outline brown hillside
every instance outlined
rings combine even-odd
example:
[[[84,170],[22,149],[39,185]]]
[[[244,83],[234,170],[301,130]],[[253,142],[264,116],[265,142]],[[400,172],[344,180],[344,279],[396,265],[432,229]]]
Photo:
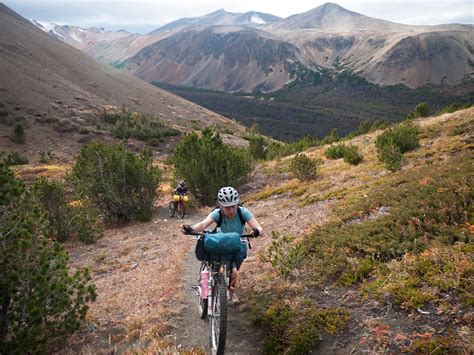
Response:
[[[4,5],[0,3],[0,100],[4,103],[7,114],[1,116],[0,127],[0,146],[9,150],[22,149],[30,155],[37,150],[57,150],[74,150],[73,146],[79,138],[77,126],[81,126],[89,119],[101,113],[106,105],[152,115],[159,118],[162,123],[180,130],[188,130],[192,127],[200,127],[214,124],[225,127],[232,132],[241,132],[243,128],[230,120],[167,92],[157,88],[135,77],[126,75],[97,62],[78,50],[52,38]],[[10,147],[9,140],[12,125],[19,122],[23,123],[26,129],[27,144],[20,147]],[[36,122],[52,117],[54,121],[68,120],[56,130],[52,130],[52,125],[41,125]]]

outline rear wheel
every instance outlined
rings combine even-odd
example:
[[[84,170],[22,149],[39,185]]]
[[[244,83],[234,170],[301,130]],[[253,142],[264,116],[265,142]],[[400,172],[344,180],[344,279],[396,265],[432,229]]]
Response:
[[[214,282],[212,296],[212,315],[210,316],[211,330],[211,350],[213,355],[219,355],[224,354],[226,340],[227,322],[227,295],[224,277],[223,273],[219,273],[214,275]]]
[[[185,215],[185,206],[183,202],[182,201],[178,201],[180,202],[177,202],[177,216],[179,219],[183,219]]]
[[[170,217],[174,217],[174,216],[176,209],[176,205],[175,201],[171,201],[169,205],[169,213]]]

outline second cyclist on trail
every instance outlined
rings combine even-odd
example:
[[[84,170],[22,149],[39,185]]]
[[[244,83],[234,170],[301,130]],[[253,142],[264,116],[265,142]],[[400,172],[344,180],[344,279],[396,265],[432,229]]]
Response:
[[[217,232],[228,233],[235,232],[243,235],[246,222],[252,229],[252,234],[255,236],[263,235],[263,229],[250,211],[243,206],[239,206],[240,200],[237,190],[232,187],[224,187],[219,190],[217,197],[218,207],[214,210],[202,221],[192,226],[183,224],[181,227],[183,235],[189,232],[203,232],[213,223],[217,223]],[[236,254],[232,268],[231,279],[229,291],[231,303],[237,303],[238,299],[234,293],[238,278],[238,271],[243,261],[247,256],[247,243],[242,243],[241,250]]]

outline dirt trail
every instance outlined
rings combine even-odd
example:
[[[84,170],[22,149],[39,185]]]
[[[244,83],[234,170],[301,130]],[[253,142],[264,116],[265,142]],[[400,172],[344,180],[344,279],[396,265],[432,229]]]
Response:
[[[194,256],[194,244],[184,259],[185,269],[185,274],[183,278],[182,290],[184,296],[182,300],[180,315],[172,319],[173,326],[174,330],[171,336],[176,339],[176,343],[186,349],[193,348],[201,348],[207,353],[209,349],[209,321],[208,317],[204,320],[199,317],[198,310],[198,301],[194,291],[190,291],[190,286],[195,285],[198,270],[200,265],[199,261]],[[250,323],[247,316],[248,309],[243,299],[241,305],[230,306],[228,316],[228,329],[226,347],[226,354],[260,354],[259,350],[260,338]],[[193,216],[189,219],[185,218],[185,222],[190,224],[198,222],[200,219]],[[204,217],[205,213],[204,211],[201,217]]]

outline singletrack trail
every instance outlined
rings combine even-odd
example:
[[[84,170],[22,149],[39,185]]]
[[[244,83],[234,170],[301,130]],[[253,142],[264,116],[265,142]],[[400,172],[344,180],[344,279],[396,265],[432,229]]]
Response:
[[[190,240],[190,249],[185,259],[185,274],[183,278],[183,297],[180,314],[172,320],[174,330],[172,336],[176,339],[176,343],[180,345],[185,349],[194,348],[201,348],[206,354],[210,349],[210,333],[209,318],[201,319],[198,312],[198,301],[195,291],[191,291],[190,287],[196,284],[200,263],[195,257],[194,252],[195,240]],[[243,299],[240,305],[229,306],[228,313],[227,338],[226,343],[226,354],[260,354],[259,350],[260,338],[248,319],[248,308],[245,303]],[[185,223],[194,223],[200,221],[192,219],[188,220],[185,219]]]

